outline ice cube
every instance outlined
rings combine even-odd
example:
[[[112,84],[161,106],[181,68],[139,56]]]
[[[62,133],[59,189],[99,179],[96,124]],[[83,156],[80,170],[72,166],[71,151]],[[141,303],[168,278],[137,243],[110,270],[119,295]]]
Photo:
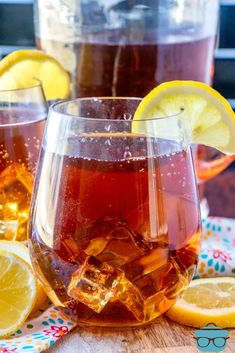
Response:
[[[182,292],[188,285],[191,279],[195,269],[195,265],[188,268],[184,267],[179,258],[179,262],[177,262],[173,256],[172,257],[171,255],[170,260],[171,267],[167,273],[162,284],[162,286],[166,287],[166,289],[165,293],[167,298],[170,299],[175,300]]]
[[[154,243],[154,248],[150,250],[141,256],[137,257],[131,261],[123,265],[122,268],[124,271],[127,278],[133,282],[149,273],[153,272],[157,270],[163,266],[167,264],[169,257],[169,252],[167,244],[161,242],[157,242],[159,243]]]
[[[28,219],[29,211],[30,196],[32,191],[33,180],[32,175],[28,172],[24,166],[18,163],[13,163],[3,170],[0,174],[0,238],[11,239],[15,239],[16,237],[23,240],[26,236],[26,223]]]
[[[156,318],[171,307],[175,301],[173,300],[169,300],[165,295],[164,289],[163,291],[158,292],[154,295],[145,300],[144,311],[144,320],[147,322],[154,320]]]
[[[124,275],[123,271],[112,266],[106,263],[101,262],[93,256],[88,256],[84,263],[78,270],[73,273],[71,281],[68,288],[68,295],[86,305],[96,312],[100,313],[107,303],[116,295],[118,287]]]
[[[33,178],[31,174],[26,170],[25,166],[18,163],[13,163],[3,170],[0,174],[0,189],[4,189],[7,188],[13,184],[14,182],[19,181],[26,189],[30,194],[32,192],[33,182]]]
[[[103,252],[103,251],[106,247],[109,241],[109,237],[105,238],[100,237],[92,239],[91,239],[87,247],[86,246],[85,252],[86,254],[92,256],[96,256]]]
[[[96,221],[93,225],[87,228],[83,231],[89,241],[86,241],[84,249],[85,253],[90,256],[94,256],[101,261],[107,262],[112,265],[118,267],[145,253],[145,252],[149,250],[149,245],[143,240],[142,236],[130,228],[125,220],[124,220],[118,215],[110,217],[105,217]],[[81,233],[79,238],[82,238]]]
[[[124,276],[123,275],[122,279],[119,284],[117,293],[116,298],[122,302],[135,317],[140,322],[144,320],[144,300],[138,288],[134,285]]]
[[[0,219],[3,220],[13,220],[17,219],[18,213],[18,204],[15,202],[7,202],[3,204],[0,204]]]
[[[134,282],[140,289],[145,299],[144,308],[144,319],[147,321],[151,321],[171,307],[172,305],[188,283],[188,276],[186,272],[187,271],[181,272],[178,265],[175,260],[171,257],[169,257],[169,261],[164,265],[151,273],[138,279]]]
[[[109,240],[106,246],[103,251],[96,257],[102,261],[106,261],[115,266],[119,267],[135,258],[140,256],[149,250],[149,248],[142,238],[141,235],[137,234],[126,225],[118,227],[112,231],[109,235]]]
[[[125,276],[123,271],[108,264],[100,261],[90,255],[86,260],[81,268],[76,271],[72,276],[71,282],[68,287],[68,295],[74,299],[80,301],[99,314],[109,301],[120,301],[131,311],[138,321],[142,321],[144,317],[144,304],[142,296],[138,288],[131,283]]]
[[[77,244],[84,250],[87,255],[92,256],[96,256],[102,252],[105,248],[111,238],[111,234],[116,228],[125,223],[122,219],[120,215],[112,214],[98,219],[94,222],[91,223],[86,226],[80,227],[76,230],[76,234],[75,235]]]
[[[0,204],[0,239],[14,240],[16,237],[19,223],[18,222],[18,204],[14,202],[8,202]]]

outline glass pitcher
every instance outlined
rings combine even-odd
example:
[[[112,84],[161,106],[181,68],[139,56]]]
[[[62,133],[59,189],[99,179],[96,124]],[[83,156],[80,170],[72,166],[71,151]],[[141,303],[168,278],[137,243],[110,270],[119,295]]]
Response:
[[[162,82],[176,79],[183,80],[196,80],[211,84],[213,76],[213,61],[217,30],[219,7],[219,0],[83,0],[35,0],[35,25],[37,46],[58,59],[71,74],[71,97],[112,96],[126,96],[143,97],[152,89]],[[233,161],[233,157],[222,156],[212,162],[205,156],[201,159],[202,155],[199,148],[194,156],[196,165],[198,179],[200,183],[212,178],[223,170]]]
[[[37,46],[58,59],[71,74],[72,81],[71,94],[74,97],[105,96],[128,96],[143,97],[153,88],[161,82],[177,79],[202,81],[210,84],[213,76],[213,56],[216,38],[219,0],[86,0],[36,0],[35,5],[35,21]]]

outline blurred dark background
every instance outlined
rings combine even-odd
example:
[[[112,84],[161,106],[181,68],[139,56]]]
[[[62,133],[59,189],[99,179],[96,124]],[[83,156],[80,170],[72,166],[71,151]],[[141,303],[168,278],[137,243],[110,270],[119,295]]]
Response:
[[[221,0],[220,13],[220,27],[218,41],[218,48],[215,55],[215,68],[214,87],[230,100],[231,105],[235,108],[235,0]],[[0,0],[0,59],[11,51],[21,48],[31,48],[35,46],[34,37],[33,12],[33,0]]]

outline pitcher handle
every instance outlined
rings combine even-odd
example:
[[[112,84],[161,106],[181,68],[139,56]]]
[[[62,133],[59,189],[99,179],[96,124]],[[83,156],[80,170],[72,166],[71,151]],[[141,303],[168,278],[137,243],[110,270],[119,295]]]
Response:
[[[235,159],[235,155],[222,155],[220,158],[210,161],[199,160],[194,153],[194,162],[196,171],[196,175],[199,182],[204,182],[216,176],[217,175],[229,166]]]

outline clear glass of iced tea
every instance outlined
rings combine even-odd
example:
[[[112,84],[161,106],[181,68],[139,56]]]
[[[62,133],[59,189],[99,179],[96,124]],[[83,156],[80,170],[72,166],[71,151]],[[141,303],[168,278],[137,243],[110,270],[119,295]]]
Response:
[[[85,98],[56,103],[50,110],[42,145],[42,150],[34,189],[29,229],[29,243],[33,264],[50,298],[68,318],[82,325],[113,327],[129,327],[147,324],[171,307],[177,298],[188,285],[196,267],[200,244],[200,217],[197,190],[191,152],[179,114],[167,118],[142,121],[145,133],[137,133],[139,122],[131,119],[141,99],[129,98]]]
[[[26,240],[27,234],[27,226],[29,214],[29,209],[34,177],[39,154],[41,141],[45,120],[47,113],[47,106],[40,81],[32,80],[32,86],[24,86],[20,89],[0,91],[0,239],[22,240]]]

